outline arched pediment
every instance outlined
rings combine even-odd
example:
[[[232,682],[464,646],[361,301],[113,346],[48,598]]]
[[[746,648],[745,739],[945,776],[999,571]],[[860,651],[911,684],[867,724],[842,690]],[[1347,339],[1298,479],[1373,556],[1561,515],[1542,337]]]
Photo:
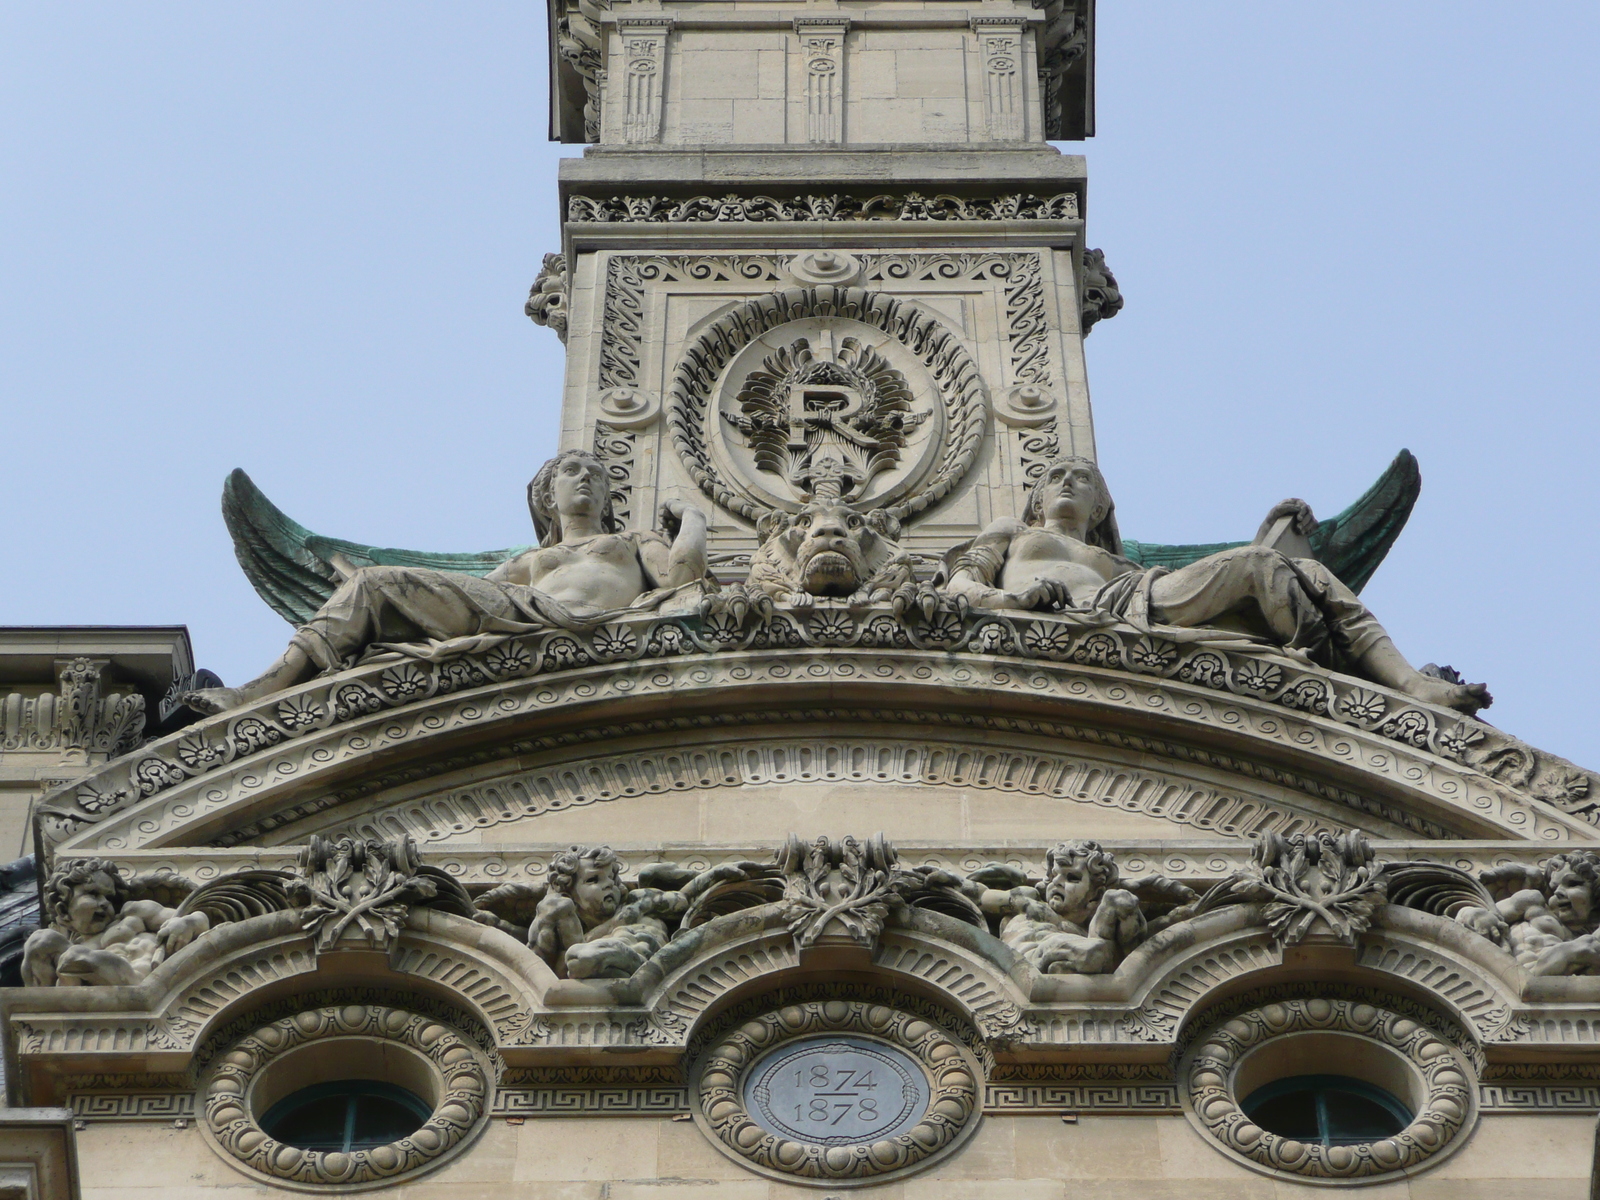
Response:
[[[745,731],[784,726],[794,748],[822,746],[820,770],[865,781],[1059,795],[1109,809],[1176,779],[1186,796],[1148,802],[1147,810],[1176,826],[1243,834],[1257,829],[1356,826],[1382,837],[1594,840],[1588,775],[1481,724],[1345,678],[1235,649],[1143,646],[1133,632],[1057,628],[1048,618],[975,614],[943,631],[842,608],[784,617],[787,647],[749,649],[760,629],[731,630],[681,618],[642,619],[584,635],[554,633],[509,641],[474,658],[374,662],[192,726],[92,771],[83,780],[46,797],[41,813],[47,837],[62,851],[81,853],[288,840],[309,832],[361,827],[359,814],[377,814],[428,842],[621,796],[754,785],[771,762],[723,753]],[[882,766],[866,763],[850,735],[864,725],[893,749]],[[1111,772],[1097,785],[1077,785],[1067,768],[1089,762]],[[630,781],[619,770],[617,746],[656,772]],[[495,778],[512,789],[489,803]],[[1122,791],[1107,786],[1122,771]]]

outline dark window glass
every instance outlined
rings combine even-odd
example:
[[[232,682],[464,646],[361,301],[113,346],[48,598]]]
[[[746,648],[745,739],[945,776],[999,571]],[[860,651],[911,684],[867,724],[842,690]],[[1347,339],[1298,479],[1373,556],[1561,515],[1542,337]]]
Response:
[[[1242,1108],[1249,1119],[1266,1130],[1284,1137],[1330,1145],[1348,1145],[1374,1141],[1397,1134],[1411,1122],[1412,1114],[1396,1097],[1384,1090],[1355,1079],[1331,1075],[1305,1075],[1284,1079],[1260,1088],[1244,1100]]]
[[[399,1087],[374,1081],[343,1081],[304,1088],[273,1105],[259,1122],[267,1135],[296,1148],[317,1151],[351,1151],[389,1144],[418,1130],[431,1115],[431,1110],[419,1097]]]

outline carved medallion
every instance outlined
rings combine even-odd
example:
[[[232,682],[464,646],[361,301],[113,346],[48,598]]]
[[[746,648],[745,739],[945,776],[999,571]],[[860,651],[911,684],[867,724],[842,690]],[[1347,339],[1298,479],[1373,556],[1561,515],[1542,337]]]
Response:
[[[823,286],[789,289],[755,299],[715,320],[685,351],[663,408],[670,435],[689,473],[714,502],[754,522],[774,510],[795,512],[812,499],[838,499],[858,510],[882,508],[901,521],[944,499],[972,466],[987,425],[988,409],[980,374],[956,335],[930,314],[900,299],[859,289]]]
[[[954,1148],[977,1127],[979,1070],[968,1052],[932,1021],[890,1006],[839,1000],[792,1004],[738,1025],[709,1048],[698,1071],[696,1119],[724,1152],[765,1174],[826,1186],[880,1180],[924,1166]]]
[[[887,335],[856,323],[819,321],[781,327],[761,339],[735,361],[719,407],[721,447],[739,478],[775,507],[789,507],[822,494],[870,507],[918,475],[939,422],[924,430],[936,413],[929,399],[917,399],[905,372],[920,374],[914,361],[894,365],[895,349]]]

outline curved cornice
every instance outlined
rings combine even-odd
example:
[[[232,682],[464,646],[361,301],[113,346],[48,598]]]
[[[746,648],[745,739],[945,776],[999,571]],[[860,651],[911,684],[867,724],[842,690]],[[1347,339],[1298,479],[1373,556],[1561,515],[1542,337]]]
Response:
[[[320,679],[241,710],[208,719],[104,766],[44,799],[41,824],[58,851],[84,853],[237,842],[242,829],[261,835],[371,781],[417,780],[464,765],[572,747],[574,761],[593,758],[607,740],[660,732],[663,744],[682,744],[683,732],[802,717],[837,726],[842,714],[982,746],[993,730],[1121,748],[1147,756],[1206,762],[1242,773],[1279,772],[1289,785],[1428,837],[1595,841],[1586,774],[1470,719],[1263,653],[1162,643],[1122,628],[1090,630],[1053,618],[978,614],[942,627],[958,650],[935,649],[936,628],[899,623],[885,613],[827,609],[777,616],[772,626],[735,631],[684,619],[642,620],[581,635],[555,632],[507,642],[482,655],[435,662],[391,659]]]

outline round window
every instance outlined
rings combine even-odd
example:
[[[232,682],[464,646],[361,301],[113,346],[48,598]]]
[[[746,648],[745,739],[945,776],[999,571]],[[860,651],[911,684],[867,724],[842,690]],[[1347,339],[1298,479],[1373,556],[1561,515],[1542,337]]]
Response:
[[[271,1137],[299,1149],[326,1152],[346,1152],[383,1146],[415,1133],[432,1115],[431,1106],[408,1090],[378,1081],[356,1080],[315,1085],[297,1091],[274,1104],[260,1119],[261,1129]]]
[[[1253,1091],[1240,1106],[1252,1122],[1279,1136],[1330,1146],[1362,1144],[1397,1135],[1411,1123],[1414,1114],[1388,1091],[1353,1078],[1335,1075],[1301,1075],[1282,1079]]]

